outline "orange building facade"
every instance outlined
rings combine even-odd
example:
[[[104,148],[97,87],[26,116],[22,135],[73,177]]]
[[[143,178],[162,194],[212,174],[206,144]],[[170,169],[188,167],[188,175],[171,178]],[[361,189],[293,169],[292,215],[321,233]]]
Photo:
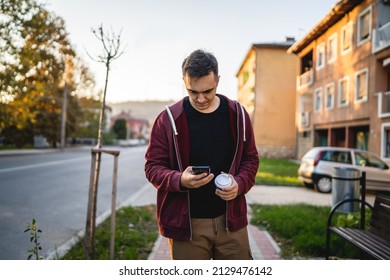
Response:
[[[297,158],[300,159],[304,153],[314,146],[332,146],[358,148],[371,151],[390,161],[390,1],[384,0],[341,0],[334,5],[332,9],[304,38],[297,42],[288,49],[288,53],[298,56],[298,74],[296,82],[296,102]]]
[[[254,130],[255,140],[260,156],[274,158],[295,158],[296,154],[296,132],[294,114],[295,116],[295,97],[296,93],[295,88],[296,66],[298,62],[297,56],[287,54],[287,49],[295,42],[293,38],[287,38],[286,42],[267,43],[253,44],[247,54],[239,70],[236,75],[238,79],[238,100],[247,110],[250,114]]]

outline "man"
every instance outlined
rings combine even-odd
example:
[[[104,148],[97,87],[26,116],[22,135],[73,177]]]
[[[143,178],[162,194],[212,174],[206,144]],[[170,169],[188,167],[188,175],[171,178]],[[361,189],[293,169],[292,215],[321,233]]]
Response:
[[[157,118],[151,132],[150,141],[145,157],[146,158],[145,171],[147,179],[157,188],[157,217],[160,233],[168,239],[172,259],[252,259],[247,235],[247,208],[245,195],[253,185],[259,162],[258,154],[256,149],[251,122],[245,109],[237,102],[216,93],[219,80],[217,61],[213,54],[197,49],[183,61],[182,68],[183,80],[189,96],[168,107]],[[230,186],[222,189],[216,188],[214,177],[222,173],[228,174],[232,182]],[[211,172],[196,174],[192,168],[194,165],[210,166]]]

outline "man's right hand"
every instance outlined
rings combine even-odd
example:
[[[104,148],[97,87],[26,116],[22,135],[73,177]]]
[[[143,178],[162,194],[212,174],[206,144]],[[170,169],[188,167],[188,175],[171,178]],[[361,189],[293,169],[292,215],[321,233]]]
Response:
[[[192,189],[198,188],[206,184],[211,181],[214,177],[214,174],[211,173],[207,175],[207,173],[198,174],[198,175],[193,174],[191,165],[190,167],[189,165],[183,172],[180,179],[181,183],[181,185],[187,188]]]

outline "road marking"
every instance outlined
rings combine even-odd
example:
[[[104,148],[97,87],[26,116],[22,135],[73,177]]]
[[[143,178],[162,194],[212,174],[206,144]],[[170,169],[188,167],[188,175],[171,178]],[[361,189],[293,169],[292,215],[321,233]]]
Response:
[[[48,162],[30,165],[22,166],[7,168],[0,169],[0,173],[4,173],[18,171],[26,170],[35,168],[44,167],[50,166],[63,164],[65,163],[81,161],[87,159],[87,157],[83,157],[81,158],[77,158],[64,160]]]

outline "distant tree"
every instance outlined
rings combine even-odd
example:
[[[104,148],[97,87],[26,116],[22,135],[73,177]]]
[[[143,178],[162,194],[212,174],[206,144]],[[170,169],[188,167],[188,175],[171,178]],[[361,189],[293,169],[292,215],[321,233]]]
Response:
[[[115,134],[118,140],[119,139],[126,139],[127,137],[127,127],[126,120],[122,119],[117,119],[114,124],[112,129]]]
[[[95,81],[90,71],[81,60],[76,57],[76,64],[73,73],[73,77],[68,79],[68,83],[74,90],[68,98],[67,114],[66,121],[67,119],[66,134],[70,137],[81,137],[96,138],[98,127],[100,103],[99,97],[101,95],[97,93],[95,89]]]
[[[72,114],[67,119],[67,127],[74,129],[76,120],[75,115],[80,114],[76,94],[94,86],[93,78],[82,62],[76,55],[70,43],[63,19],[48,11],[43,4],[39,4],[36,0],[0,0],[0,7],[0,73],[0,130],[7,131],[12,131],[17,134],[25,135],[17,131],[28,130],[29,134],[20,144],[31,141],[33,135],[39,134],[45,136],[55,147],[60,135],[61,115],[64,87],[66,86],[69,93],[68,103],[74,105]]]
[[[20,63],[19,54],[23,46],[23,42],[21,33],[27,21],[31,19],[32,15],[37,9],[34,2],[30,1],[5,0],[0,2],[0,90],[0,128],[11,127],[16,130],[24,127],[30,117],[29,113],[21,109],[15,100],[19,91],[24,93],[27,89],[23,85],[18,72],[25,71]],[[14,121],[18,116],[23,125]]]
[[[69,132],[72,137],[76,137],[95,138],[98,132],[101,102],[97,99],[86,97],[82,97],[78,99],[78,104],[81,108],[81,114],[76,116],[76,125],[73,131]]]

